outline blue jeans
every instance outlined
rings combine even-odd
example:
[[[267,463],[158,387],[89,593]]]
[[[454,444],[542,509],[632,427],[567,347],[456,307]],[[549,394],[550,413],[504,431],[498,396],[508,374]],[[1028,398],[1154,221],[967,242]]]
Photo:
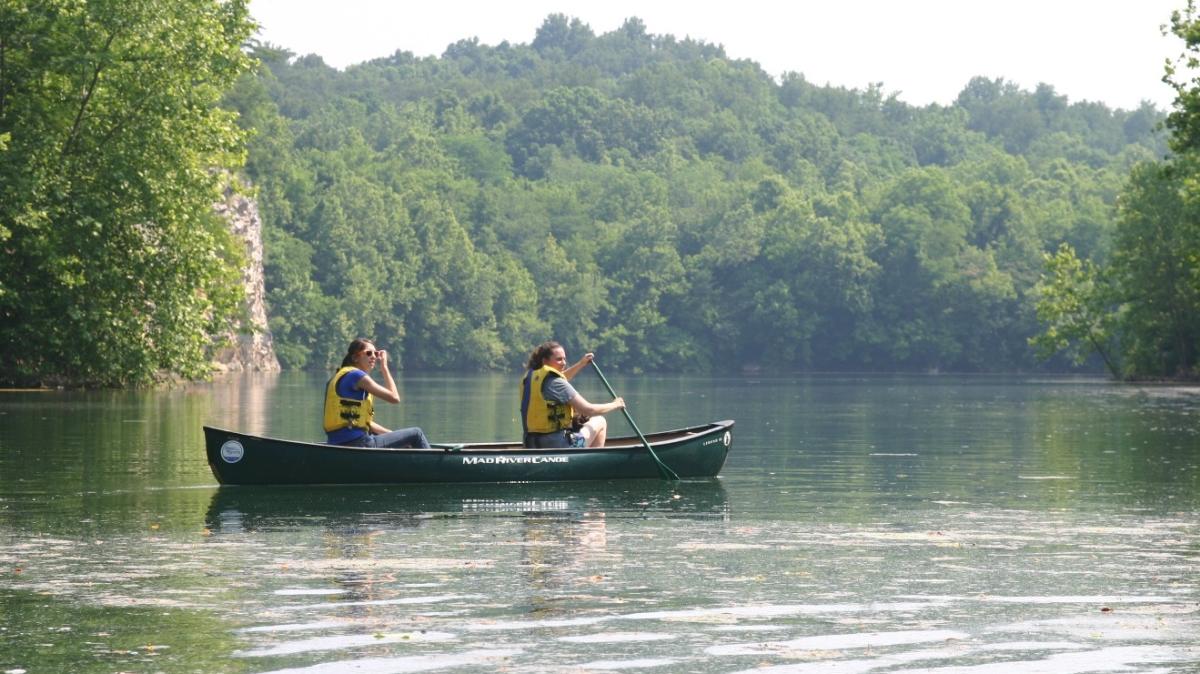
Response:
[[[387,433],[376,435],[369,435],[363,439],[365,447],[386,448],[430,448],[430,443],[420,427],[412,427],[391,431]]]
[[[537,433],[525,433],[523,445],[527,448],[576,448],[583,447],[585,443],[583,436],[572,431],[564,430],[545,434]]]

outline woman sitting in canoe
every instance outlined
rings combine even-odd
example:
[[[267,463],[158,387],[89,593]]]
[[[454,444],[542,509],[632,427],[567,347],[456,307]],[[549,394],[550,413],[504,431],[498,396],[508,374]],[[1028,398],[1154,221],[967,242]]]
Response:
[[[374,421],[374,401],[376,397],[394,404],[401,402],[398,390],[387,363],[387,352],[376,348],[370,340],[356,339],[351,342],[340,367],[326,385],[323,422],[328,444],[363,447],[394,448],[429,448],[430,444],[420,427],[414,427],[391,431]],[[367,374],[376,364],[380,365],[385,385],[380,385]]]
[[[534,349],[530,356],[522,383],[521,414],[524,432],[523,444],[527,447],[540,448],[594,447],[603,445],[606,439],[607,424],[603,414],[624,408],[623,398],[619,397],[608,403],[594,404],[588,401],[573,388],[569,381],[594,358],[592,353],[587,353],[576,363],[568,367],[564,348],[556,341],[547,341]],[[572,423],[578,417],[583,424]]]

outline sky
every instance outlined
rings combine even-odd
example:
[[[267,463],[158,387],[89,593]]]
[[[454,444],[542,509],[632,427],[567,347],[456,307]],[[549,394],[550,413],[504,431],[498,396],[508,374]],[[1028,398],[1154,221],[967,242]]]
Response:
[[[1114,108],[1133,109],[1146,100],[1167,111],[1173,100],[1172,90],[1161,81],[1164,62],[1182,52],[1182,41],[1161,33],[1173,10],[1184,8],[1185,0],[734,0],[720,3],[686,0],[250,0],[250,12],[260,25],[258,39],[303,55],[318,53],[328,65],[339,68],[406,50],[418,56],[440,56],[451,43],[476,37],[484,45],[530,43],[547,16],[557,12],[582,21],[598,35],[616,30],[629,16],[641,19],[650,34],[690,38],[723,46],[729,58],[753,60],[776,79],[785,72],[801,73],[810,83],[860,89],[881,82],[884,92],[913,105],[950,104],[972,77],[1002,78],[1030,91],[1045,82],[1072,102],[1097,101]]]

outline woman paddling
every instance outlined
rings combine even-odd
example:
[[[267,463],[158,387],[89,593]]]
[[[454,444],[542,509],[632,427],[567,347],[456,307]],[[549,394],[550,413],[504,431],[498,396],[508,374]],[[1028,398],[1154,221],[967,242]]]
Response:
[[[393,448],[429,448],[430,444],[420,427],[414,427],[391,431],[374,421],[374,401],[376,397],[394,404],[401,402],[398,390],[387,363],[387,352],[376,348],[370,340],[356,339],[351,342],[340,367],[326,385],[323,422],[328,444],[364,447]],[[367,373],[378,364],[382,372],[384,385],[375,382]]]
[[[587,353],[576,363],[568,367],[564,348],[556,341],[547,341],[534,349],[527,363],[527,371],[522,381],[521,414],[524,432],[523,443],[525,447],[538,448],[594,447],[605,445],[607,425],[602,415],[626,407],[623,398],[617,397],[610,403],[594,404],[588,401],[573,388],[568,381],[593,359],[593,353]],[[573,423],[577,416],[587,420],[580,425]]]

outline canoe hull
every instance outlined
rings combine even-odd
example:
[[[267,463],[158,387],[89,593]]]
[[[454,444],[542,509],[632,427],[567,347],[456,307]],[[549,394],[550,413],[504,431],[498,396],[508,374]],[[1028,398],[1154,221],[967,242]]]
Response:
[[[608,480],[660,477],[659,467],[637,438],[612,438],[603,449],[526,449],[518,443],[468,443],[458,450],[352,448],[268,438],[205,426],[204,430],[208,463],[220,484],[259,485],[282,484],[383,484]],[[683,478],[713,477],[721,470],[731,445],[733,421],[724,421],[646,436],[659,459]]]

